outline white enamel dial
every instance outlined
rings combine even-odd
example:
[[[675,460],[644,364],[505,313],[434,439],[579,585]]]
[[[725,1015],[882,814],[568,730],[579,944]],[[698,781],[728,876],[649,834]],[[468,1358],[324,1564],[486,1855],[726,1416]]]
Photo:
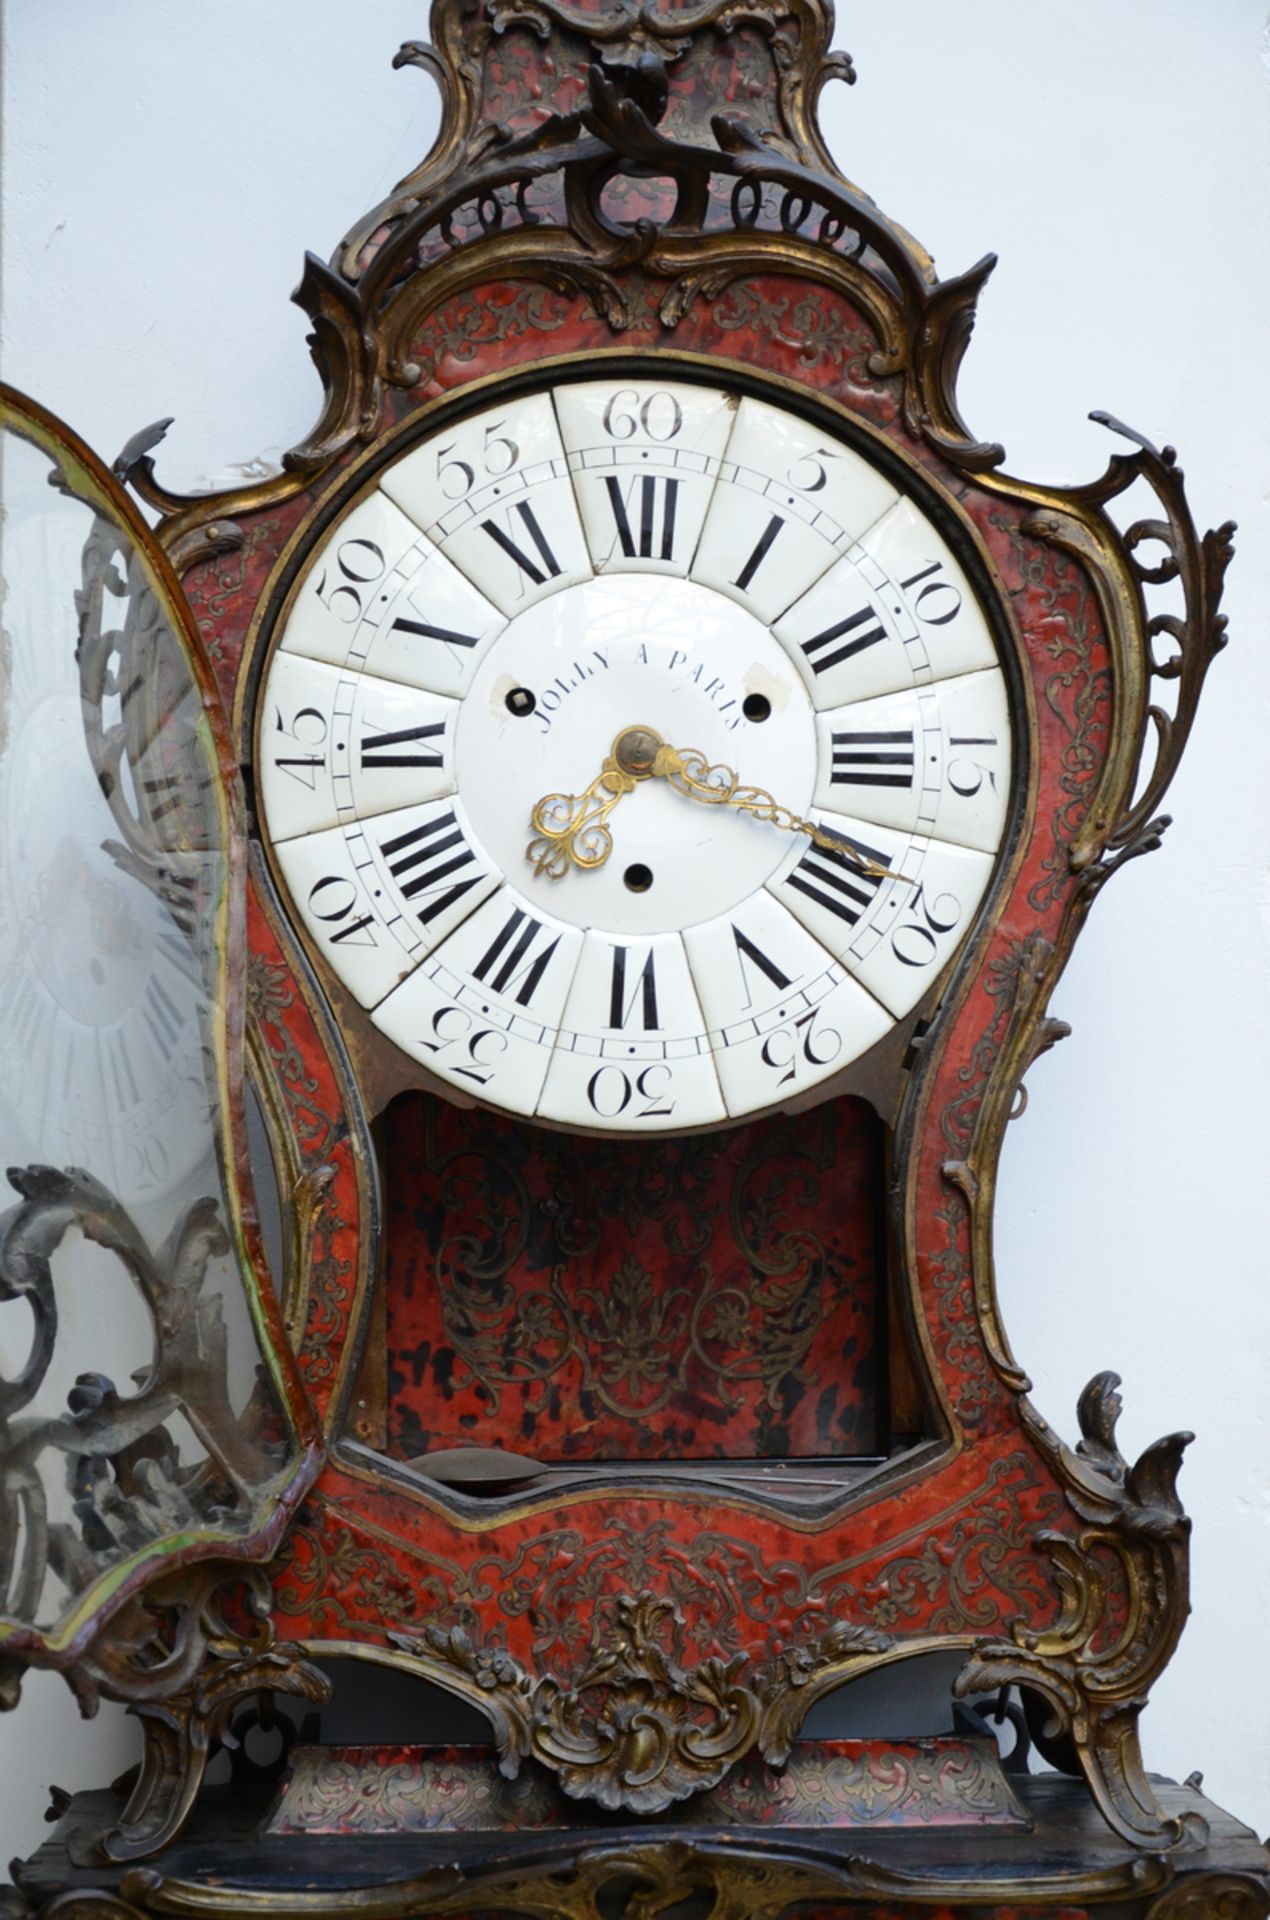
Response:
[[[338,524],[305,570],[268,665],[258,713],[257,760],[265,826],[284,882],[314,944],[383,1034],[442,1080],[489,1105],[566,1125],[640,1133],[716,1124],[794,1100],[872,1048],[937,980],[967,934],[1005,830],[1012,758],[1005,686],[987,618],[956,556],[919,505],[854,447],[775,404],[685,381],[619,378],[563,384],[487,408],[413,446]]]

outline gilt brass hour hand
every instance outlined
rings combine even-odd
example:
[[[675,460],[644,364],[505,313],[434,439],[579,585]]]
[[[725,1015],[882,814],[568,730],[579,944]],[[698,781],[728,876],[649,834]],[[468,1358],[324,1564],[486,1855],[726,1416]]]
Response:
[[[531,816],[536,835],[525,850],[536,874],[559,879],[573,866],[586,870],[604,865],[612,850],[612,835],[607,822],[620,797],[648,778],[663,778],[674,791],[705,804],[732,807],[785,830],[805,834],[814,844],[842,855],[870,878],[901,878],[844,835],[828,833],[776,801],[766,790],[742,783],[735,771],[725,765],[711,765],[698,749],[674,749],[652,728],[635,724],[618,734],[599,774],[582,795],[551,794],[538,801]]]
[[[530,820],[536,834],[525,850],[536,875],[559,879],[573,866],[586,871],[604,865],[612,850],[612,835],[607,822],[621,797],[635,788],[639,777],[623,768],[616,757],[617,741],[598,774],[581,795],[550,793],[535,803]]]

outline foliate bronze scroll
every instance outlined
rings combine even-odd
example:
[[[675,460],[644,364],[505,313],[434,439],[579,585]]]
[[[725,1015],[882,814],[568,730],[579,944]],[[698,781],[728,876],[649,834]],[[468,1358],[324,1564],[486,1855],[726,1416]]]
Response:
[[[1188,1612],[1188,1555],[1190,1526],[1177,1497],[1176,1479],[1190,1434],[1173,1434],[1150,1447],[1132,1467],[1119,1452],[1115,1436],[1120,1407],[1117,1375],[1095,1377],[1081,1398],[1078,1410],[1082,1439],[1075,1452],[1060,1455],[1068,1500],[1084,1525],[1076,1538],[1045,1529],[1036,1536],[1036,1549],[1049,1557],[1064,1606],[1055,1628],[1039,1635],[1017,1627],[1012,1641],[981,1642],[959,1679],[957,1690],[964,1695],[1016,1683],[1045,1702],[1050,1718],[1041,1731],[1042,1742],[1064,1765],[1080,1767],[1108,1823],[1127,1839],[1142,1844],[1202,1844],[1206,1832],[1195,1816],[1167,1820],[1142,1763],[1137,1724],[1150,1688],[1173,1654]]]
[[[227,1332],[219,1296],[204,1291],[210,1263],[228,1253],[227,1237],[212,1200],[197,1201],[179,1217],[164,1258],[156,1259],[127,1212],[92,1174],[35,1167],[8,1172],[23,1200],[0,1220],[0,1299],[28,1302],[36,1318],[31,1355],[0,1402],[0,1531],[0,1578],[10,1611],[20,1618],[40,1613],[50,1583],[73,1594],[86,1588],[102,1569],[169,1537],[209,1527],[231,1527],[285,1466],[281,1445],[242,1423],[230,1400]],[[66,1411],[14,1424],[9,1416],[36,1400],[54,1359],[58,1316],[53,1266],[60,1247],[76,1231],[112,1256],[146,1302],[154,1345],[137,1391],[123,1394],[105,1374],[80,1374],[70,1392]],[[49,1458],[62,1464],[71,1497],[71,1518],[57,1518],[44,1487]],[[192,1420],[204,1457],[186,1461],[167,1422]]]
[[[230,1717],[249,1696],[275,1692],[316,1703],[329,1698],[329,1683],[314,1666],[275,1646],[267,1580],[260,1568],[206,1564],[158,1583],[114,1620],[110,1641],[73,1671],[73,1682],[92,1699],[99,1693],[128,1701],[144,1732],[142,1764],[118,1820],[95,1842],[94,1856],[111,1861],[126,1861],[153,1855],[179,1833],[191,1812],[209,1758],[219,1745],[234,1745]]]
[[[566,1795],[638,1814],[658,1812],[720,1782],[738,1761],[755,1749],[777,1765],[786,1760],[797,1725],[813,1699],[887,1651],[893,1643],[878,1631],[839,1625],[756,1671],[742,1655],[682,1663],[669,1648],[676,1626],[670,1603],[648,1592],[618,1598],[581,1674],[567,1687],[548,1675],[534,1680],[502,1650],[478,1648],[462,1630],[430,1629],[420,1638],[395,1632],[392,1638],[422,1670],[452,1684],[456,1677],[470,1677],[496,1733],[502,1769],[513,1778],[525,1758],[538,1759],[553,1771]]]

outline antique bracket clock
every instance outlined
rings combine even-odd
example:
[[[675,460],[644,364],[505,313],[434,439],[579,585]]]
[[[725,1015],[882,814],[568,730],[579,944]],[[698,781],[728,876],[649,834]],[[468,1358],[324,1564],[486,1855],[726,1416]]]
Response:
[[[146,1736],[136,1776],[74,1800],[15,1880],[13,1909],[126,1920],[142,1915],[764,1916],[1263,1916],[1270,1861],[1242,1827],[1143,1769],[1137,1721],[1187,1616],[1187,1523],[1175,1487],[1187,1435],[1122,1458],[1114,1374],[1084,1392],[1074,1452],[1034,1409],[995,1301],[991,1218],[1002,1137],[1028,1067],[1062,1033],[1046,1002],[1106,878],[1148,847],[1224,625],[1217,609],[1232,529],[1197,536],[1173,456],[1129,434],[1101,480],[1072,490],[1025,485],[961,421],[954,384],[991,259],[952,281],[830,161],[815,120],[821,86],[851,76],[825,0],[644,8],[537,0],[435,0],[434,41],[399,54],[440,81],[443,127],[429,159],[301,281],[326,405],[280,475],[209,498],[168,493],[140,434],[115,469],[160,517],[154,534],[85,447],[17,395],[4,399],[3,1132],[15,1202],[0,1224],[0,1301],[26,1343],[0,1383],[0,1682],[11,1705],[25,1663],[60,1669],[83,1702],[128,1701]],[[835,1733],[831,1708],[930,1654],[957,1657],[956,1709],[905,1736]],[[370,1662],[394,1731],[324,1740],[324,1703],[363,1699]],[[276,1189],[283,1244],[266,1259],[247,1161],[247,1109],[257,1112],[256,1190]],[[58,1328],[78,1315],[96,1327],[86,1365],[65,1358]],[[272,1772],[243,1745],[261,1724],[286,1731]]]

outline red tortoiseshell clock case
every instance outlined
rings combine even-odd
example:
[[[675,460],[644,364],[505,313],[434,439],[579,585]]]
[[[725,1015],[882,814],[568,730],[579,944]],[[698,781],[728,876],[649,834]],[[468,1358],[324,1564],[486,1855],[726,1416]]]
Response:
[[[1021,1684],[1056,1763],[1083,1772],[1106,1819],[1133,1846],[1165,1850],[1187,1839],[1141,1769],[1136,1719],[1184,1624],[1187,1528],[1174,1485],[1185,1437],[1166,1439],[1130,1467],[1117,1452],[1115,1376],[1091,1383],[1074,1452],[1037,1415],[997,1311],[992,1262],[993,1183],[1004,1130],[1028,1066],[1061,1032],[1045,1005],[1091,902],[1120,862],[1147,848],[1222,625],[1217,613],[1227,534],[1196,538],[1172,455],[1136,440],[1087,488],[1042,490],[1011,478],[959,418],[954,384],[991,259],[951,282],[831,164],[814,119],[821,84],[847,76],[824,0],[658,11],[436,0],[433,49],[402,51],[440,76],[445,118],[433,155],[300,286],[327,401],[317,429],[276,478],[209,500],[168,495],[141,444],[128,462],[194,613],[249,775],[262,665],[294,581],[347,502],[388,457],[490,394],[578,374],[662,369],[772,395],[903,470],[973,575],[997,631],[1017,749],[1009,832],[975,927],[949,974],[861,1073],[807,1110],[656,1145],[576,1138],[454,1104],[389,1055],[336,983],[314,971],[258,843],[250,874],[247,997],[251,1073],[265,1110],[289,1224],[283,1318],[327,1445],[324,1465],[270,1570],[277,1658],[353,1654],[429,1679],[484,1711],[507,1773],[533,1758],[576,1798],[643,1814],[713,1787],[749,1755],[780,1764],[809,1708],[849,1678],[936,1649],[964,1651],[962,1692]],[[429,1475],[427,1455],[468,1443],[534,1456],[523,1481],[483,1488]],[[171,1828],[142,1793],[112,1845],[116,1856],[147,1852]],[[1159,512],[1122,534],[1107,509],[1136,480],[1155,490]],[[684,1334],[690,1306],[713,1284],[732,1302],[707,1341]],[[1185,611],[1152,618],[1146,594],[1179,580]],[[1176,714],[1149,718],[1158,679],[1176,683]]]

